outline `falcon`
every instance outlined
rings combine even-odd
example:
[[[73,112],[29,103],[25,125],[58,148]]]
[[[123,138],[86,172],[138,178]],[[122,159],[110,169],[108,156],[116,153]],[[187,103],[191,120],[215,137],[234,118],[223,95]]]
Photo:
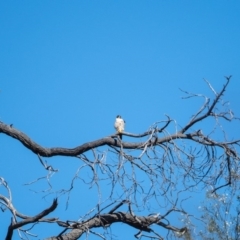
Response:
[[[125,122],[121,117],[119,114],[116,118],[114,125],[114,127],[118,133],[120,137],[121,140],[122,138],[122,134],[121,134],[124,130]]]

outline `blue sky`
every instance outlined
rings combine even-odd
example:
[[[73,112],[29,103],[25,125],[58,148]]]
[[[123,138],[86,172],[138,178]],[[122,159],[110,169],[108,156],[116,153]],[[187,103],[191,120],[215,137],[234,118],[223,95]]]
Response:
[[[121,114],[126,121],[126,131],[134,133],[144,132],[155,122],[165,119],[164,114],[168,114],[182,125],[187,122],[192,114],[199,108],[201,100],[180,100],[184,94],[178,88],[214,97],[202,78],[209,80],[216,90],[220,90],[225,81],[224,76],[234,75],[225,95],[236,115],[240,116],[239,104],[240,70],[240,1],[122,1],[0,1],[0,120],[15,127],[43,146],[50,147],[58,146],[73,147],[114,133],[113,124],[116,115]],[[13,191],[14,203],[23,213],[28,207],[29,214],[33,214],[49,205],[53,196],[31,209],[30,205],[39,199],[38,195],[28,191],[32,187],[23,187],[23,184],[46,174],[36,156],[16,141],[0,134],[1,159],[0,164],[0,175],[6,179]],[[55,167],[61,169],[60,174],[69,179],[59,183],[67,185],[79,165],[75,159],[55,157],[47,160]],[[236,138],[240,125],[228,126],[229,137]],[[1,212],[0,217],[1,226],[8,226],[11,216]],[[90,208],[92,207],[88,199],[81,198],[82,204]],[[6,228],[0,227],[0,238],[5,237]],[[64,216],[74,219],[74,209]],[[73,205],[80,199],[73,199]],[[39,189],[43,186],[39,183]]]

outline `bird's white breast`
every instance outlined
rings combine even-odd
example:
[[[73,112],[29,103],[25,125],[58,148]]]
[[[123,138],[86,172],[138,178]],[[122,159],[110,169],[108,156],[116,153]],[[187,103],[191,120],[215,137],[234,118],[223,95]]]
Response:
[[[117,131],[120,132],[124,131],[124,120],[120,118],[116,118],[116,120],[114,126]]]

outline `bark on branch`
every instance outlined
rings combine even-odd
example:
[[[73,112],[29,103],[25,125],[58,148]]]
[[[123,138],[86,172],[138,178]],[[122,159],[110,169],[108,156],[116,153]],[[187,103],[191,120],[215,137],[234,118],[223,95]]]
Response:
[[[48,240],[74,240],[79,238],[84,232],[88,231],[93,228],[104,227],[109,227],[111,224],[119,222],[124,223],[141,231],[148,232],[152,232],[151,225],[156,224],[170,230],[181,233],[186,228],[181,228],[181,229],[165,224],[161,222],[161,217],[159,216],[136,216],[129,213],[121,212],[114,212],[116,213],[101,214],[103,215],[96,216],[93,218],[87,221],[79,223],[74,223],[68,227],[71,229],[72,227],[73,231],[72,229],[69,233],[59,236],[52,237],[45,239]]]
[[[77,156],[90,150],[105,145],[117,147],[121,147],[125,149],[142,149],[146,146],[146,142],[134,142],[136,143],[128,142],[121,142],[117,139],[112,137],[107,137],[83,144],[77,147],[73,148],[63,148],[59,147],[47,148],[43,147],[29,138],[26,134],[4,123],[0,123],[0,133],[3,133],[16,139],[21,142],[24,146],[36,154],[44,157],[63,156],[73,156],[71,157]],[[195,136],[199,135],[198,131],[190,134],[186,134],[178,133],[161,138],[154,139],[154,140],[147,143],[147,146],[152,146],[166,142],[176,139],[191,139]]]

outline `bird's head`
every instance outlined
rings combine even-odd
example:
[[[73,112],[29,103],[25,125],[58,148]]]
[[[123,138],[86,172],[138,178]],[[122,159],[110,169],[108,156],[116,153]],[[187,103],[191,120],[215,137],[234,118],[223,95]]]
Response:
[[[120,118],[121,120],[121,116],[119,115],[118,114],[116,118]]]

